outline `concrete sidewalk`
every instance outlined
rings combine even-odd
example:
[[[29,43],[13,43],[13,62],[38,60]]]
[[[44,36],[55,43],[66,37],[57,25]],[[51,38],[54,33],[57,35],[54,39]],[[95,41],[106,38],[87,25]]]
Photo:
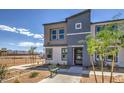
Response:
[[[55,77],[51,78],[47,78],[39,82],[40,83],[80,83],[80,78],[82,77],[78,76],[74,76],[61,74],[57,74]]]

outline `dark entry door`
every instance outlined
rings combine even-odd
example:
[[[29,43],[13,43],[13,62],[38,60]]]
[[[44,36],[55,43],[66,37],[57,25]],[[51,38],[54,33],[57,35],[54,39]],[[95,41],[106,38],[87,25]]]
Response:
[[[82,50],[84,48],[74,48],[74,61],[75,65],[82,65],[82,57],[83,59]]]

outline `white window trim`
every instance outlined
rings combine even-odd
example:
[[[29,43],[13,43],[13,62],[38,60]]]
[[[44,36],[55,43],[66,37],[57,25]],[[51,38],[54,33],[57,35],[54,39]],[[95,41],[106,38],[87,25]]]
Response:
[[[75,23],[75,29],[82,29],[82,23],[81,22],[79,23]],[[77,25],[80,25],[80,27],[77,27]]]

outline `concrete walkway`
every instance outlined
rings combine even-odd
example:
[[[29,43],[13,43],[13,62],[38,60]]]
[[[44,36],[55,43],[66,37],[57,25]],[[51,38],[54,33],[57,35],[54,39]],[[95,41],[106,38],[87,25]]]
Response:
[[[59,74],[58,74],[54,77],[53,78],[49,78],[49,77],[39,82],[40,83],[79,83],[80,81],[80,77],[81,79],[82,75],[94,75],[93,71],[85,70],[82,69],[82,67],[77,67],[73,66],[75,67],[70,67],[69,69],[65,69],[64,71],[64,69],[60,69]],[[114,71],[113,76],[117,76],[120,75],[124,76],[124,73],[115,73]],[[104,76],[110,76],[110,72],[104,72]],[[96,75],[101,75],[103,74],[99,71],[96,71]]]
[[[124,73],[121,73],[113,72],[113,76],[117,76],[120,75],[124,76]],[[104,76],[110,76],[111,72],[104,72]],[[99,71],[96,71],[96,75],[101,75],[103,74]],[[90,75],[94,75],[93,71],[90,71],[89,75],[90,73]]]
[[[82,77],[78,76],[74,76],[61,74],[57,74],[55,77],[51,78],[47,78],[39,82],[40,83],[80,83],[80,78]]]

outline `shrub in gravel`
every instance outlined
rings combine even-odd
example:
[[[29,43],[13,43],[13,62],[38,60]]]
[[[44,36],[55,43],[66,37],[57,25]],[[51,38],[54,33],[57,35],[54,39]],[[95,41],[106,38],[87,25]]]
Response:
[[[29,77],[32,78],[34,78],[38,76],[40,74],[37,72],[32,72]]]

